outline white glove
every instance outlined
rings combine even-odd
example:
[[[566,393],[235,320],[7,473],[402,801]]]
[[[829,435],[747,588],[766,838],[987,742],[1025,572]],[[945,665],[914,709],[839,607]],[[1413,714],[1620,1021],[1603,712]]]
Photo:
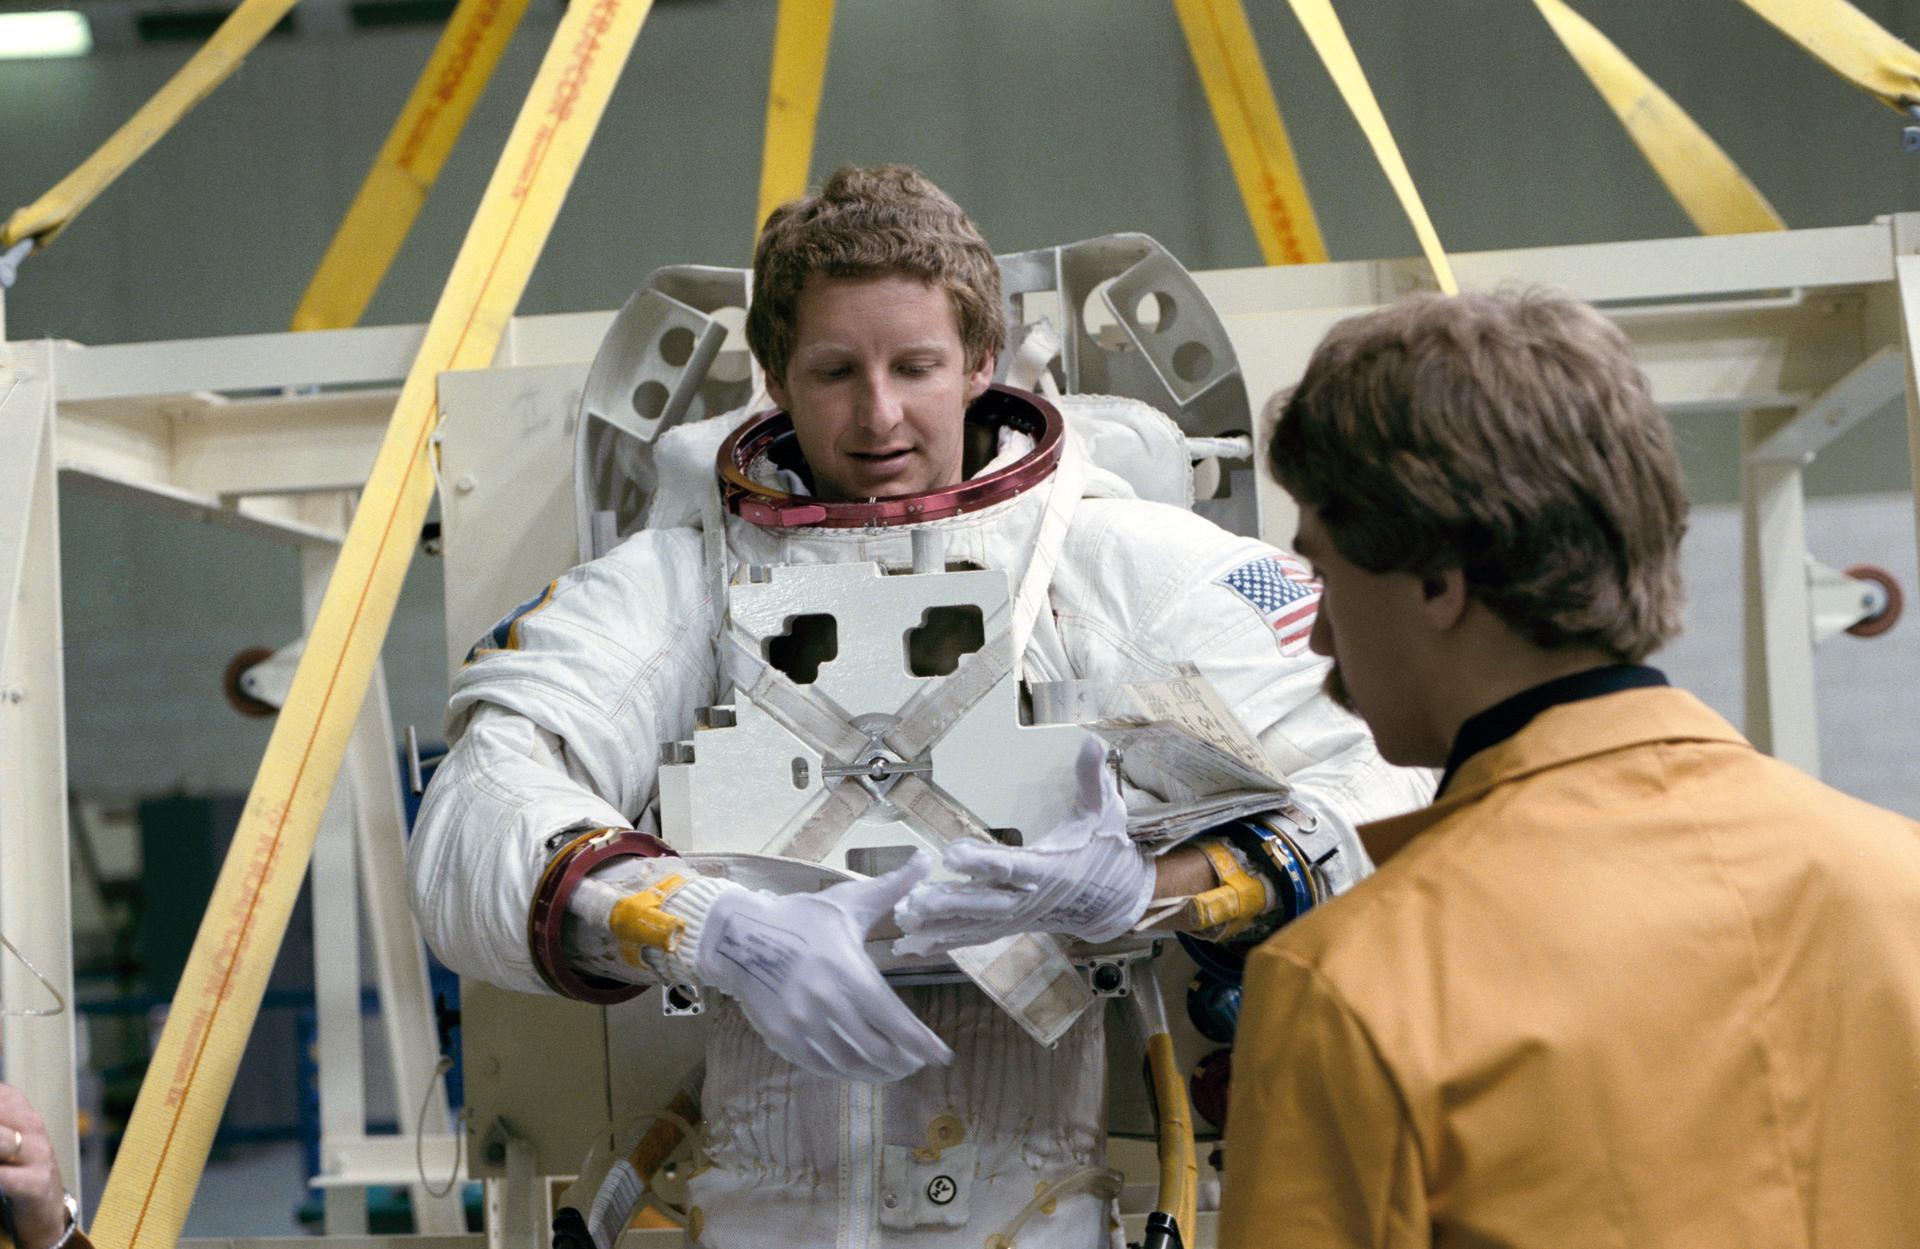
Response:
[[[774,1051],[792,1063],[819,1076],[875,1083],[897,1081],[929,1063],[950,1064],[953,1052],[891,990],[862,945],[868,933],[932,868],[931,856],[923,853],[893,872],[875,878],[843,882],[815,894],[775,895],[739,886],[726,889],[714,900],[701,927],[695,963],[702,982],[736,998],[749,1022]]]
[[[1054,829],[1030,846],[1018,848],[980,841],[956,841],[945,848],[943,864],[966,879],[919,884],[894,911],[904,935],[892,945],[895,954],[927,954],[986,943],[1013,934],[1031,932],[1063,933],[1095,943],[1123,936],[1143,916],[1154,894],[1154,863],[1127,836],[1125,807],[1115,779],[1106,767],[1104,745],[1089,738],[1076,761],[1078,796],[1074,810]]]

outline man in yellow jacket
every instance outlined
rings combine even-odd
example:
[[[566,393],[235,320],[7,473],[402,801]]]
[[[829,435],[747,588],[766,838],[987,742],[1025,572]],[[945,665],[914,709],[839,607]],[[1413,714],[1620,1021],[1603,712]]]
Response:
[[[1676,559],[1686,511],[1669,432],[1621,333],[1589,307],[1540,294],[1419,298],[1336,326],[1279,414],[1271,466],[1303,507],[1297,548],[1325,581],[1313,648],[1337,660],[1332,682],[1368,722],[1389,762],[1446,768],[1434,806],[1360,830],[1380,870],[1349,894],[1279,933],[1249,959],[1229,1114],[1222,1245],[1714,1248],[1920,1246],[1920,825],[1845,796],[1754,750],[1730,725],[1640,661],[1678,631],[1682,596]]]

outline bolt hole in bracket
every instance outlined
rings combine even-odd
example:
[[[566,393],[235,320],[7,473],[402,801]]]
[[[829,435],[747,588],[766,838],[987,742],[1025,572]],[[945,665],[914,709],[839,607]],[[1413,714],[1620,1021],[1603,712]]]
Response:
[[[583,388],[575,433],[576,535],[582,562],[603,553],[640,526],[658,483],[652,454],[660,435],[674,426],[727,412],[748,402],[753,392],[752,371],[738,330],[749,294],[746,270],[684,265],[657,269],[619,311],[598,349]]]
[[[1008,325],[1025,327],[1043,315],[1061,320],[1061,350],[1056,375],[1064,393],[1125,396],[1144,401],[1171,418],[1185,435],[1209,437],[1251,428],[1254,423],[1242,371],[1223,322],[1195,280],[1163,246],[1142,234],[1113,234],[1072,244],[1000,256]],[[1231,471],[1243,477],[1229,495],[1211,481],[1194,510],[1230,531],[1245,534],[1260,533],[1259,503],[1252,485],[1252,465],[1234,465]],[[1017,353],[1009,349],[1002,357],[1003,370]],[[1028,297],[1052,299],[1028,309]]]
[[[1097,961],[1086,965],[1085,974],[1088,984],[1095,997],[1104,998],[1124,998],[1130,993],[1130,971],[1127,963],[1118,961]]]

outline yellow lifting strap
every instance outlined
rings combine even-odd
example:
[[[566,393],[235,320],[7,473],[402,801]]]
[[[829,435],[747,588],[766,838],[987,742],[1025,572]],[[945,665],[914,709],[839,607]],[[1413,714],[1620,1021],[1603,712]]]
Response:
[[[1289,0],[1293,10],[1367,138],[1413,228],[1441,291],[1450,294],[1459,292],[1451,266],[1347,36],[1330,0]]]
[[[459,0],[417,83],[322,258],[291,320],[292,330],[340,328],[356,325],[408,234],[428,194],[526,11],[527,0]]]
[[[1543,16],[1616,115],[1666,187],[1702,234],[1715,235],[1784,230],[1785,224],[1765,197],[1705,131],[1595,27],[1560,0],[1534,0]]]
[[[207,910],[103,1197],[91,1236],[100,1249],[169,1249],[176,1244],[296,896],[433,491],[437,380],[443,372],[489,365],[631,49],[652,0],[573,0],[560,23],[499,160],[398,399]]]
[[[805,193],[808,183],[812,153],[827,66],[835,4],[833,0],[779,0],[766,117],[759,197],[754,227],[755,237],[774,208]]]
[[[1173,0],[1264,259],[1269,265],[1325,262],[1329,257],[1266,71],[1241,0]]]
[[[1749,7],[1840,75],[1899,111],[1920,102],[1920,54],[1845,0],[1742,0]]]
[[[0,233],[0,249],[10,248],[23,239],[36,238],[36,250],[46,246],[86,207],[240,65],[246,56],[292,8],[296,0],[243,0],[188,62],[90,157],[37,200],[15,211]]]

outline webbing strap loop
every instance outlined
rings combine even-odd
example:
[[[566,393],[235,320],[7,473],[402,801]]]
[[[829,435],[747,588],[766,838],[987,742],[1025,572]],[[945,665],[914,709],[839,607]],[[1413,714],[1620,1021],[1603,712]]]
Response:
[[[1536,5],[1565,47],[1608,104],[1663,183],[1702,234],[1728,234],[1782,230],[1786,226],[1766,198],[1705,131],[1606,37],[1562,0],[1535,0]]]
[[[1846,0],[1743,0],[1744,4],[1843,77],[1898,111],[1920,102],[1920,51],[1901,41]]]
[[[16,210],[0,231],[0,249],[9,249],[22,240],[34,239],[37,249],[46,247],[69,223],[203,99],[238,68],[246,56],[292,9],[297,0],[243,0],[178,72],[88,158],[37,200]]]
[[[1326,262],[1329,257],[1271,85],[1241,0],[1174,0],[1174,4],[1264,259],[1270,265]]]
[[[776,206],[805,193],[828,59],[835,0],[780,0],[777,13],[772,66],[769,84],[758,207],[754,227],[756,234]]]
[[[1293,10],[1367,138],[1409,220],[1442,292],[1453,295],[1460,290],[1448,259],[1351,44],[1329,0],[1289,0]]]
[[[348,327],[357,324],[396,256],[526,10],[528,0],[459,0],[409,97],[315,271],[290,322],[295,331]]]

